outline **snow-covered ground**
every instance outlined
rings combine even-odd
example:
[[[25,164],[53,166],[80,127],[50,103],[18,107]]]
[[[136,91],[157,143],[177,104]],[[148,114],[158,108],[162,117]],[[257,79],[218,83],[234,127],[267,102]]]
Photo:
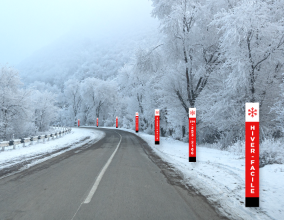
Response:
[[[52,139],[43,143],[41,139],[40,143],[35,143],[32,145],[26,143],[26,147],[23,147],[22,144],[18,145],[14,151],[12,148],[6,148],[5,151],[0,151],[0,171],[24,162],[27,161],[31,161],[25,165],[24,169],[49,159],[72,149],[79,148],[84,145],[90,143],[94,143],[96,142],[105,136],[105,133],[101,131],[89,129],[80,128],[80,129],[76,128],[72,128],[71,133],[65,135],[57,139]]]
[[[122,129],[136,134],[145,140],[159,156],[171,164],[184,175],[185,182],[192,187],[198,192],[206,197],[222,212],[230,218],[235,219],[257,219],[261,220],[268,219],[275,219],[279,220],[284,219],[284,164],[279,164],[267,165],[260,169],[260,208],[246,208],[244,203],[245,201],[245,158],[239,154],[231,152],[209,148],[210,145],[197,147],[197,163],[192,163],[188,162],[188,144],[171,138],[161,138],[160,145],[154,145],[154,136],[139,132],[138,134],[131,130],[126,129]]]

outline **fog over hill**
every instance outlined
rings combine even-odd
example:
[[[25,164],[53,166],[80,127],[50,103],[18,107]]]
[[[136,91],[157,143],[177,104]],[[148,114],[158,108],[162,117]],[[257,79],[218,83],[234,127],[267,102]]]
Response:
[[[131,58],[137,49],[145,47],[154,46],[158,44],[160,40],[160,36],[157,24],[153,18],[153,22],[149,24],[139,24],[134,28],[121,30],[120,32],[116,30],[100,31],[90,33],[74,32],[59,39],[59,40],[35,53],[30,57],[19,64],[17,68],[23,81],[28,84],[37,81],[41,81],[60,86],[65,81],[71,78],[75,78],[81,80],[88,77],[96,77],[104,80],[114,78],[117,74],[119,69],[125,64],[131,61]]]

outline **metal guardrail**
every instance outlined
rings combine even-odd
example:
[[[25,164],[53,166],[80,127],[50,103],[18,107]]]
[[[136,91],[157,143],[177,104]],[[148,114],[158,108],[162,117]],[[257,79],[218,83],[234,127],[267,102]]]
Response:
[[[23,144],[23,147],[25,147],[25,143],[31,143],[31,146],[36,140],[38,144],[40,140],[44,140],[43,141],[44,144],[47,138],[47,141],[50,141],[51,137],[53,139],[61,137],[66,134],[70,133],[72,129],[70,128],[62,128],[64,129],[60,131],[55,133],[44,135],[37,136],[33,136],[29,138],[15,139],[16,140],[6,141],[0,142],[0,146],[2,149],[2,151],[5,151],[5,147],[13,146],[13,149],[17,148],[16,147],[16,145]]]

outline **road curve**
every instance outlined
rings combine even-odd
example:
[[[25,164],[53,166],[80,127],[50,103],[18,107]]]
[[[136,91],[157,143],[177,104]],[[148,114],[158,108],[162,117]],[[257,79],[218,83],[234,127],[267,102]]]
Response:
[[[141,139],[134,134],[120,130],[110,129],[99,129],[106,133],[105,137],[91,146],[84,146],[81,151],[72,150],[23,171],[0,180],[0,220],[7,220],[85,220],[110,220],[114,219],[129,220],[142,219],[159,220],[172,219],[176,220],[219,219],[227,219],[218,214],[203,197],[187,190],[175,183],[173,175],[167,175],[173,171],[166,166],[162,166],[156,162],[161,160],[149,150],[149,146]],[[89,194],[95,188],[93,195]],[[88,202],[85,201],[89,197]]]

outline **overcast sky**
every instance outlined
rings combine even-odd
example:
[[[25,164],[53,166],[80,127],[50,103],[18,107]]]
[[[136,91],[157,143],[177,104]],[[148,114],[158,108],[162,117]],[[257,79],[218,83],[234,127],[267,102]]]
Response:
[[[31,55],[38,50],[51,44],[60,38],[70,36],[76,33],[81,33],[83,29],[92,32],[102,32],[113,29],[119,31],[129,27],[142,26],[155,21],[151,17],[151,1],[147,0],[0,0],[0,66],[7,63],[11,66],[17,65],[20,62]]]

